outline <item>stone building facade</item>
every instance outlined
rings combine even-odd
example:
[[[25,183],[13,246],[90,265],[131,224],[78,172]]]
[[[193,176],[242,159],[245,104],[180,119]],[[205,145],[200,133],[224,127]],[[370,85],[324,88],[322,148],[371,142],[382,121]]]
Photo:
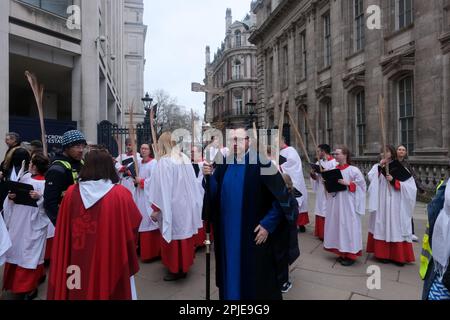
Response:
[[[335,147],[339,144],[348,145],[353,152],[357,164],[366,172],[378,157],[381,143],[379,114],[377,106],[381,94],[385,100],[385,119],[388,143],[395,145],[402,143],[408,146],[411,160],[423,183],[431,188],[441,179],[448,176],[450,139],[450,0],[429,1],[407,0],[258,0],[252,2],[252,9],[257,18],[257,26],[249,40],[257,46],[258,104],[258,117],[260,126],[269,128],[278,123],[283,102],[308,143],[308,153],[314,155],[314,148],[306,123],[304,109],[318,143],[328,143]],[[368,11],[370,5],[376,5],[380,9],[381,29],[370,30],[366,24],[376,17],[376,12]],[[297,141],[291,128],[291,138],[298,145]]]
[[[29,0],[9,0],[0,2],[0,111],[2,115],[0,122],[0,132],[6,132],[13,128],[20,127],[27,133],[25,128],[35,121],[37,116],[33,94],[24,77],[25,69],[35,73],[39,80],[45,87],[44,109],[45,117],[49,123],[46,133],[56,137],[51,131],[56,129],[59,133],[66,127],[76,127],[85,133],[88,141],[97,142],[97,124],[104,120],[119,124],[123,123],[128,105],[135,97],[140,108],[143,94],[143,71],[144,57],[143,52],[146,30],[142,22],[143,0],[63,0],[51,1]],[[0,144],[0,152],[4,152],[5,144]],[[142,107],[138,111],[143,114]]]
[[[233,22],[231,9],[227,9],[226,14],[226,36],[219,49],[215,54],[212,63],[210,57],[210,48],[206,47],[206,75],[205,84],[207,88],[214,88],[206,93],[206,122],[219,129],[241,126],[247,126],[251,120],[251,112],[248,103],[256,100],[256,87],[257,83],[256,72],[256,47],[248,41],[254,22],[254,15],[247,15],[243,21],[237,21]]]

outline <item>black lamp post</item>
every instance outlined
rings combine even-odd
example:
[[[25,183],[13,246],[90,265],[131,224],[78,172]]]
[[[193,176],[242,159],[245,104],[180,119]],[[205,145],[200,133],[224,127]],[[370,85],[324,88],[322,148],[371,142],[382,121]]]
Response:
[[[153,100],[150,96],[149,93],[146,93],[145,97],[141,99],[144,107],[145,113],[145,117],[143,125],[144,131],[145,141],[149,141],[151,140],[151,136],[150,117],[151,107]]]
[[[253,126],[253,124],[255,121],[256,116],[255,115],[255,111],[257,103],[250,99],[250,101],[246,104],[249,116],[248,120],[249,124],[249,126]],[[256,125],[257,127],[257,122]]]
[[[150,112],[151,105],[153,101],[153,100],[154,99],[150,98],[149,93],[146,93],[145,97],[141,99],[142,101],[144,106],[144,110],[148,113]]]

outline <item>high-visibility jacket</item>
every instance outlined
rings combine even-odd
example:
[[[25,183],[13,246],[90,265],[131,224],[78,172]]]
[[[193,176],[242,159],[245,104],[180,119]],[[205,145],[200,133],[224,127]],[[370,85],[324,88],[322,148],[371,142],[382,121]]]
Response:
[[[422,250],[420,258],[420,271],[419,271],[421,279],[424,280],[426,276],[428,269],[430,263],[432,258],[432,251],[430,243],[430,225],[428,221],[426,232],[423,238],[422,249]],[[436,190],[436,193],[446,181],[443,181],[445,180],[441,181]]]

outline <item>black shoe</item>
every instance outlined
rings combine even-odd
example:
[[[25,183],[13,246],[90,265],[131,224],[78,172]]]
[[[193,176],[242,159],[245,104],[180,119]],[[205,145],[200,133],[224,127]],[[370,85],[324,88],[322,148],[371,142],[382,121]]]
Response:
[[[38,289],[36,289],[36,290],[30,293],[25,295],[24,298],[25,301],[31,301],[37,298],[38,294]]]
[[[38,283],[40,285],[44,284],[46,280],[46,275],[44,274],[40,279]]]
[[[300,233],[306,233],[306,229],[305,226],[299,226],[298,231]]]
[[[340,263],[344,260],[342,257],[339,257],[335,260]]]
[[[346,267],[351,266],[355,264],[355,261],[350,259],[345,259],[344,257],[340,263],[341,265]]]
[[[384,264],[388,264],[390,261],[387,259],[377,259],[380,263]]]
[[[188,273],[181,273],[181,272],[176,274],[172,273],[169,273],[169,274],[165,276],[163,280],[167,282],[176,281],[180,279],[182,279],[186,278],[187,274]]]
[[[285,283],[284,283],[281,289],[282,294],[283,293],[287,293],[292,287],[292,282],[288,281]]]
[[[395,262],[394,260],[394,264],[399,267],[404,267],[405,265],[405,263]]]

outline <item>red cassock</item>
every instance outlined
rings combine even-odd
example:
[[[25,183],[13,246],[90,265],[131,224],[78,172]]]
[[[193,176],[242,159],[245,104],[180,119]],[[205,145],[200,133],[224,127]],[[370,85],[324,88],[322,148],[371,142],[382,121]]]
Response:
[[[325,222],[325,218],[320,216],[316,215],[315,228],[315,236],[319,238],[319,239],[323,241],[324,239]]]
[[[136,241],[139,227],[142,217],[132,198],[131,193],[122,186],[116,185],[97,203],[91,208],[86,210],[83,204],[80,193],[79,186],[75,185],[69,188],[60,207],[53,246],[50,269],[48,296],[48,300],[127,300],[132,299],[130,277],[140,271],[136,251]],[[71,277],[77,272],[68,273],[73,265],[79,269],[81,289],[68,289],[68,283],[75,283]]]
[[[309,224],[310,222],[308,212],[303,212],[298,215],[297,224],[297,226],[305,226]]]

